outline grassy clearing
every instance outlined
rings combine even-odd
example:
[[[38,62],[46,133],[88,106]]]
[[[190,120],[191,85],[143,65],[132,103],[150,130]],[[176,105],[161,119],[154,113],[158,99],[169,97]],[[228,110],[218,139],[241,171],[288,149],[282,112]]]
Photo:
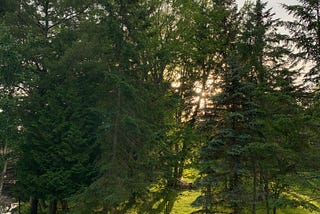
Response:
[[[179,196],[178,196],[176,201],[175,202],[171,213],[174,214],[189,214],[202,208],[198,207],[194,207],[191,205],[201,193],[201,191],[199,190],[189,190],[191,191],[186,190],[179,193]],[[277,209],[277,214],[318,214],[319,212],[306,209],[302,207],[297,207],[299,208],[287,208]],[[183,180],[194,183],[193,182],[199,177],[199,173],[197,170],[193,169],[186,169],[183,176]],[[306,195],[291,191],[290,197],[288,194],[288,198],[293,198],[299,201],[307,201],[311,199]],[[257,209],[257,214],[264,214],[266,213],[265,208],[261,207]],[[320,208],[320,202],[318,201],[312,201],[311,203],[315,206]],[[247,214],[251,214],[251,210],[249,208],[248,210],[243,213]]]
[[[193,207],[191,205],[194,200],[200,195],[200,191],[191,190],[193,191],[188,191],[182,192],[177,200],[174,205],[173,209],[171,213],[174,214],[189,214],[201,208]],[[315,211],[311,211],[303,208],[301,207],[297,207],[299,208],[287,208],[277,209],[277,214],[317,214],[320,212]],[[257,214],[264,214],[266,213],[265,209],[261,208],[257,210]],[[252,211],[249,210],[245,211],[245,214],[250,214],[251,212]]]
[[[185,191],[181,193],[175,203],[171,213],[174,214],[189,214],[200,209],[200,207],[192,207],[191,205],[194,201],[200,194],[200,191],[192,190],[190,191]],[[277,209],[277,214],[318,214],[318,212],[314,211],[313,212],[309,210],[300,207],[298,208],[289,208]],[[257,214],[264,214],[266,213],[265,209],[262,208],[257,210]],[[245,214],[250,214],[251,212],[252,211],[249,210],[245,211]]]

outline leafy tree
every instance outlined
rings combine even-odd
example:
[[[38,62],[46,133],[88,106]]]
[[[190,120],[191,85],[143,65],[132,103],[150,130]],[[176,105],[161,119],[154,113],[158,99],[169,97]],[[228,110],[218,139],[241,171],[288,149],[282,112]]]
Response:
[[[0,196],[4,195],[12,197],[14,196],[12,189],[8,184],[8,180],[14,179],[11,174],[9,175],[7,169],[12,166],[8,166],[9,158],[12,163],[16,156],[16,148],[19,137],[19,127],[21,124],[17,115],[17,109],[18,97],[21,92],[19,89],[19,85],[21,82],[21,77],[18,69],[20,65],[20,57],[17,51],[18,47],[9,31],[9,28],[2,22],[0,25],[0,30],[1,34],[0,39],[0,80],[1,84],[0,91],[0,121],[2,128],[0,134],[1,144],[1,171],[2,169],[0,188]]]

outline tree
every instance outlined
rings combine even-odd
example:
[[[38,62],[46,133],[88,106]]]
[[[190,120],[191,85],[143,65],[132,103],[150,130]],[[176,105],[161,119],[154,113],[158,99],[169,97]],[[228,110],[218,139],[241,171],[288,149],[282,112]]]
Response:
[[[99,173],[97,177],[84,194],[79,196],[84,203],[83,212],[89,212],[94,208],[101,206],[104,213],[120,211],[124,212],[133,207],[137,209],[144,209],[146,205],[139,202],[153,200],[149,190],[151,184],[157,184],[164,172],[165,167],[159,160],[163,156],[165,147],[163,138],[166,131],[164,111],[166,98],[169,84],[164,82],[164,72],[166,60],[165,50],[162,46],[161,36],[157,35],[158,29],[150,25],[158,5],[152,2],[134,1],[121,1],[109,3],[103,2],[99,7],[100,12],[96,15],[102,20],[93,27],[100,29],[93,34],[88,31],[90,41],[94,37],[94,41],[103,46],[103,51],[99,60],[104,63],[103,72],[103,81],[99,88],[101,98],[97,106],[103,119],[98,141],[102,154],[98,159]],[[91,201],[87,199],[94,194]],[[145,41],[146,36],[150,40]]]
[[[282,41],[288,37],[275,33],[279,25],[279,21],[273,19],[270,9],[264,12],[267,3],[262,3],[258,0],[253,8],[246,13],[248,18],[244,26],[245,31],[241,34],[240,41],[244,51],[242,61],[250,69],[257,81],[256,96],[255,100],[259,107],[260,113],[258,119],[262,126],[259,130],[263,137],[260,141],[254,144],[249,147],[250,152],[255,155],[255,159],[256,166],[254,170],[253,179],[254,186],[253,195],[253,213],[255,213],[255,203],[261,202],[261,193],[265,204],[267,213],[269,213],[272,205],[274,214],[278,206],[285,204],[291,204],[290,199],[283,197],[282,193],[289,190],[291,185],[289,178],[292,178],[297,169],[295,165],[299,162],[298,153],[296,147],[305,146],[304,148],[309,147],[301,139],[307,136],[298,131],[299,129],[304,129],[305,124],[304,113],[298,103],[304,95],[300,87],[294,81],[297,76],[297,71],[287,62],[289,57],[290,51],[284,46]],[[297,130],[292,128],[287,130],[288,124],[292,124]],[[297,143],[288,144],[288,140]]]
[[[320,30],[319,26],[320,20],[320,5],[318,1],[306,0],[299,0],[299,4],[293,5],[289,5],[283,4],[283,7],[287,10],[289,14],[293,15],[295,18],[294,20],[285,22],[285,25],[290,32],[290,37],[289,41],[293,42],[295,50],[292,50],[292,54],[295,60],[311,63],[311,68],[307,75],[307,80],[310,80],[316,83],[319,81],[319,68],[320,60],[319,56],[320,44]]]
[[[215,120],[211,122],[211,126],[216,128],[212,132],[211,138],[201,151],[201,158],[203,166],[203,178],[202,183],[204,187],[204,193],[205,209],[207,213],[216,212],[222,207],[231,209],[233,213],[241,213],[248,199],[248,195],[244,185],[244,180],[248,172],[248,163],[246,149],[250,144],[255,142],[257,137],[256,131],[257,127],[256,116],[256,106],[253,99],[253,93],[251,93],[254,87],[254,83],[250,82],[250,78],[247,71],[238,66],[236,57],[229,57],[227,66],[221,74],[221,92],[213,97],[214,103],[214,116]]]
[[[254,4],[249,3],[238,13],[234,1],[194,1],[190,0],[162,1],[123,0],[119,1],[63,0],[42,0],[14,1],[5,0],[0,2],[0,16],[3,21],[0,26],[0,122],[4,128],[0,133],[3,147],[16,140],[17,147],[10,147],[19,158],[18,167],[18,178],[16,193],[25,201],[31,199],[31,213],[36,213],[40,209],[56,214],[59,204],[66,212],[68,203],[72,203],[76,212],[89,213],[97,209],[104,213],[149,212],[159,212],[170,213],[178,194],[178,184],[188,164],[198,165],[202,176],[198,183],[202,190],[201,202],[206,213],[225,211],[233,213],[241,213],[252,207],[252,213],[256,213],[257,207],[265,204],[267,214],[286,205],[312,207],[307,201],[297,202],[296,198],[286,196],[294,190],[304,192],[306,187],[315,186],[315,181],[307,182],[300,178],[316,175],[317,163],[317,129],[308,129],[308,125],[317,127],[318,104],[316,95],[312,101],[294,82],[298,72],[289,63],[289,52],[282,39],[294,41],[298,50],[293,56],[318,62],[317,42],[310,39],[317,37],[317,4],[310,1],[301,1],[307,9],[316,8],[313,13],[300,6],[284,6],[301,20],[290,22],[286,25],[295,32],[293,39],[276,33],[279,23],[263,1],[257,0]],[[312,81],[318,82],[317,62],[308,74]]]
[[[12,185],[8,184],[16,179],[13,176],[14,172],[8,170],[12,168],[11,163],[14,163],[16,158],[16,143],[19,139],[19,127],[21,124],[17,115],[17,108],[18,98],[20,93],[19,86],[22,80],[18,69],[20,65],[20,56],[18,53],[18,48],[13,37],[10,33],[8,27],[5,23],[1,22],[0,27],[1,36],[0,37],[0,80],[1,84],[0,89],[0,122],[2,129],[0,133],[1,144],[1,168],[0,193],[0,197],[13,197],[14,196]],[[2,12],[8,12],[7,10]]]
[[[260,125],[255,127],[256,131],[259,135],[259,140],[250,143],[248,147],[249,157],[248,157],[251,161],[250,166],[250,170],[252,174],[252,213],[256,213],[256,205],[260,202],[261,204],[261,195],[265,195],[266,210],[269,210],[268,188],[263,179],[265,170],[260,161],[265,158],[263,156],[264,152],[263,150],[268,148],[264,128],[264,120],[270,116],[266,112],[269,104],[268,99],[263,99],[267,94],[272,93],[270,87],[273,81],[274,83],[273,77],[278,71],[278,67],[281,67],[282,59],[287,52],[286,50],[281,47],[280,42],[282,36],[276,32],[279,25],[278,20],[273,19],[273,15],[271,9],[265,10],[267,4],[258,0],[254,3],[248,3],[242,8],[241,15],[243,18],[239,35],[239,52],[241,64],[249,71],[251,80],[255,83],[254,94],[254,102],[256,102],[258,114],[256,119]]]
[[[28,1],[16,3],[16,8],[6,15],[5,21],[8,25],[11,33],[18,45],[17,53],[20,58],[19,66],[16,68],[20,75],[21,80],[17,86],[23,90],[24,97],[19,100],[21,127],[24,140],[20,142],[18,150],[19,154],[18,173],[20,195],[32,196],[31,213],[37,213],[37,200],[41,199],[50,201],[49,213],[56,213],[57,200],[64,200],[87,185],[95,173],[93,169],[93,161],[96,154],[94,145],[95,137],[95,129],[99,123],[98,117],[92,109],[96,100],[93,96],[88,97],[88,91],[80,86],[89,84],[97,73],[93,72],[87,75],[82,72],[87,64],[79,67],[81,63],[85,64],[85,59],[78,55],[79,62],[78,67],[66,60],[71,42],[76,38],[75,30],[81,19],[90,5],[88,1],[81,1],[80,5],[67,1]]]
[[[233,213],[240,213],[252,203],[252,213],[256,213],[256,207],[258,203],[264,202],[268,214],[272,204],[274,213],[284,198],[279,196],[291,185],[288,179],[296,171],[295,164],[297,160],[297,153],[294,145],[287,145],[289,135],[292,142],[303,137],[297,130],[287,130],[282,122],[293,123],[298,129],[303,127],[303,113],[297,103],[300,92],[293,82],[296,72],[285,68],[285,59],[289,51],[281,46],[281,39],[285,37],[274,32],[279,25],[278,21],[273,19],[270,9],[265,11],[266,4],[258,0],[254,5],[247,4],[242,10],[242,21],[240,29],[237,33],[237,37],[232,40],[234,51],[226,52],[226,67],[219,72],[221,92],[214,96],[213,110],[205,115],[211,115],[209,124],[213,127],[210,141],[201,149],[201,155],[204,166],[202,184],[204,188],[204,194],[203,199],[206,212],[227,208]],[[291,113],[278,111],[284,106],[293,111]],[[243,183],[250,183],[251,187]]]

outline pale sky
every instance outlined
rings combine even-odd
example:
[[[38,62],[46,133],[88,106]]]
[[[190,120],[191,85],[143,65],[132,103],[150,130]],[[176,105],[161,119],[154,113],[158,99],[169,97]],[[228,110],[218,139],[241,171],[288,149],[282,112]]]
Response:
[[[262,2],[267,2],[268,4],[266,8],[268,8],[266,9],[272,8],[272,10],[275,14],[275,18],[279,18],[284,21],[289,21],[287,20],[293,19],[293,17],[288,15],[288,13],[282,8],[281,4],[293,5],[298,4],[299,4],[298,0],[262,0]],[[240,10],[246,0],[236,0],[237,3]],[[301,74],[299,78],[298,76],[297,83],[301,83],[302,77],[303,74]],[[307,65],[306,68],[311,67]],[[254,0],[250,0],[254,2],[256,1]],[[286,31],[283,29],[279,31],[281,32],[282,30]]]
[[[267,8],[272,8],[274,13],[275,13],[277,18],[281,18],[283,20],[288,20],[292,18],[293,17],[288,16],[286,11],[284,10],[280,4],[286,4],[288,5],[297,4],[298,1],[296,0],[263,0],[263,2],[268,2]],[[238,3],[240,9],[242,7],[245,1],[246,0],[236,0],[237,4]],[[254,0],[250,0],[254,2],[256,1]]]

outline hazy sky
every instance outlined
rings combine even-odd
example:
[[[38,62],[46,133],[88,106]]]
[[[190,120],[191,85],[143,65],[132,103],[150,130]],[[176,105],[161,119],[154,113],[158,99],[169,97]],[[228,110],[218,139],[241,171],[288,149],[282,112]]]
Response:
[[[288,16],[286,12],[281,6],[280,4],[283,3],[288,5],[297,4],[297,0],[272,0],[266,1],[268,0],[263,0],[263,2],[268,2],[268,4],[267,8],[272,8],[276,15],[276,17],[282,18],[283,20],[287,20],[291,18],[291,17]],[[240,9],[242,7],[245,1],[246,0],[236,0],[237,4],[238,3]],[[250,0],[253,1],[254,3],[254,0]]]

